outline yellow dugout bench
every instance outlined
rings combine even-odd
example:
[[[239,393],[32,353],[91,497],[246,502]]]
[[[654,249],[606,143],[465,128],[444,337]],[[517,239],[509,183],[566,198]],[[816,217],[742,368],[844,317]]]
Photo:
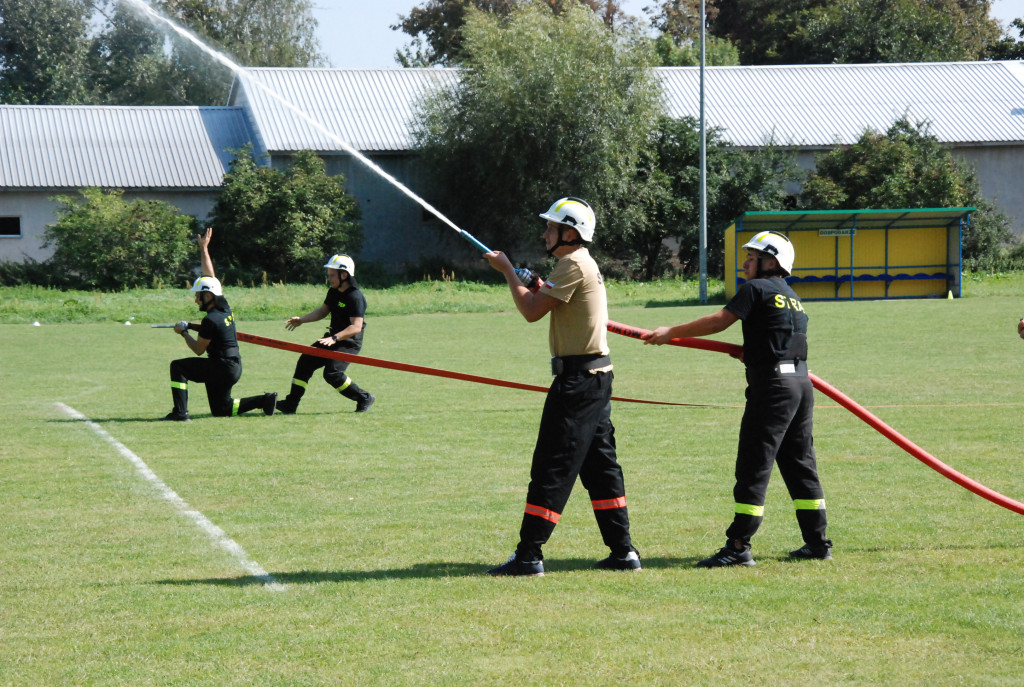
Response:
[[[955,208],[762,212],[747,212],[736,219],[725,231],[725,289],[727,298],[731,298],[745,281],[742,269],[746,251],[741,247],[759,232],[767,230],[787,235],[795,247],[796,257],[793,273],[787,280],[803,300],[915,298],[962,296],[962,234],[975,207]]]

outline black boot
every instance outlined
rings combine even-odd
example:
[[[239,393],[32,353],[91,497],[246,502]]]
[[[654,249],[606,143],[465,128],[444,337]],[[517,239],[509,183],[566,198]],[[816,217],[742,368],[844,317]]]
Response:
[[[371,407],[375,400],[375,396],[362,389],[349,378],[347,384],[338,389],[340,394],[345,397],[356,402],[356,412],[366,412]]]
[[[187,381],[179,381],[171,379],[172,393],[173,411],[161,419],[166,420],[188,421],[189,417],[187,409],[188,403],[188,390]]]
[[[288,394],[285,399],[277,403],[277,411],[286,414],[294,414],[304,394],[306,389],[305,385],[296,384],[294,379]]]
[[[265,393],[261,395],[243,398],[239,400],[238,414],[240,415],[251,410],[258,409],[262,409],[265,415],[273,415],[277,405],[276,401],[277,397],[277,393]]]
[[[826,538],[827,518],[825,509],[809,510],[796,510],[797,519],[805,546],[793,552],[789,555],[799,558],[831,559],[832,541]]]
[[[594,510],[594,514],[604,543],[616,558],[625,558],[633,549],[630,538],[628,512],[626,507],[608,509]]]
[[[555,527],[555,523],[541,517],[530,514],[524,514],[521,524],[520,533],[520,540],[516,550],[516,557],[522,561],[534,561],[543,559],[542,550],[543,545],[548,541]]]

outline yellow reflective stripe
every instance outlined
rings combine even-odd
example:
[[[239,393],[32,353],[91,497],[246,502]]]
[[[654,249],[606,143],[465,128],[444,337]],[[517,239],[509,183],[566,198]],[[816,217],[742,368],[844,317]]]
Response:
[[[340,386],[335,389],[340,393],[350,386],[352,382],[352,378],[347,378],[345,382]]]
[[[240,399],[233,399],[233,402],[231,414],[232,417],[237,416],[240,404]]]
[[[824,498],[819,499],[794,499],[793,503],[796,510],[824,510],[826,507]]]
[[[305,381],[295,378],[293,378],[292,383],[305,389],[308,388],[308,383]]]
[[[735,513],[748,515],[756,517],[763,517],[764,513],[764,505],[758,505],[735,503]]]
[[[187,390],[188,387],[187,382],[181,382],[171,381],[171,387],[175,389]]]

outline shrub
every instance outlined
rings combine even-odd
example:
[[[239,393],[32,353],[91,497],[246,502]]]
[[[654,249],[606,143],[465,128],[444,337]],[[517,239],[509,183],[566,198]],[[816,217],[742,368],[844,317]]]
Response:
[[[215,261],[224,265],[224,279],[243,283],[323,281],[323,263],[333,254],[341,252],[355,254],[361,246],[362,236],[357,202],[345,191],[343,175],[327,176],[323,162],[313,151],[299,151],[285,171],[259,165],[250,147],[237,151],[224,180],[224,187],[208,220],[215,228],[218,245]]]
[[[814,210],[960,207],[978,207],[963,235],[964,267],[972,270],[1000,268],[1019,242],[1012,233],[1009,220],[996,206],[983,197],[975,170],[965,163],[954,158],[951,152],[929,133],[927,123],[912,124],[905,118],[900,118],[883,134],[868,129],[854,146],[834,150],[820,157],[801,194],[801,207]]]
[[[158,286],[167,283],[181,283],[189,277],[190,264],[195,258],[195,250],[188,239],[199,228],[196,219],[179,213],[172,205],[159,201],[136,200],[129,203],[122,198],[123,190],[103,191],[94,187],[80,190],[81,200],[66,196],[58,196],[53,199],[62,204],[56,224],[46,229],[43,246],[55,246],[55,254],[48,263],[56,278],[85,288],[117,291],[129,288]]]

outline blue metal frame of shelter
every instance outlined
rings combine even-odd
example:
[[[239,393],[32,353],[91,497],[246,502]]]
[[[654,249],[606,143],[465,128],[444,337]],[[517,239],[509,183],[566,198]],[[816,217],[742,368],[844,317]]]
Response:
[[[970,215],[977,207],[898,209],[891,210],[747,212],[734,221],[734,256],[741,256],[740,234],[773,231],[789,236],[790,232],[836,230],[833,266],[796,267],[787,281],[791,284],[831,282],[836,289],[833,298],[808,298],[804,300],[840,300],[839,289],[849,285],[850,295],[843,300],[876,300],[877,295],[859,297],[855,295],[854,282],[885,282],[884,298],[890,297],[890,288],[894,282],[913,280],[945,280],[948,291],[956,297],[962,296],[962,242],[964,229],[970,226]],[[946,227],[946,259],[945,263],[893,264],[890,258],[890,233],[903,229],[927,229]],[[855,242],[853,237],[858,229],[884,231],[884,265],[856,265],[855,260]],[[849,265],[841,265],[839,239],[849,235]],[[832,275],[799,277],[800,272],[820,271],[832,269]],[[735,268],[737,289],[745,281],[740,268]],[[899,298],[928,298],[934,295],[900,295]],[[881,274],[854,274],[881,269]]]

